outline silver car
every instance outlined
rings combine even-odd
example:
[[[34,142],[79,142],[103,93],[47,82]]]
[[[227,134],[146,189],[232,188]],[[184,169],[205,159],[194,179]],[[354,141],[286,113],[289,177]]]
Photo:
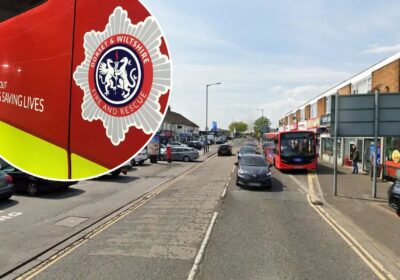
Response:
[[[174,161],[184,161],[186,162],[193,161],[199,158],[199,153],[196,149],[188,147],[171,147],[171,159]],[[167,148],[161,148],[161,152],[159,156],[159,160],[164,161],[168,160],[167,159]]]
[[[172,147],[171,153],[172,155],[172,160],[175,161],[184,161],[186,162],[193,161],[199,158],[199,152],[193,148],[183,147]]]
[[[12,182],[12,177],[9,175],[0,170],[0,200],[6,200],[10,198],[13,195],[14,191],[14,186]]]

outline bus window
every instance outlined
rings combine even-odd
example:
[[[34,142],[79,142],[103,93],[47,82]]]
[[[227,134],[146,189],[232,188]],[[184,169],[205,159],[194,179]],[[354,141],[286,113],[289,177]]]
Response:
[[[4,21],[13,17],[17,15],[33,8],[47,1],[48,0],[1,0],[0,3],[0,22]]]

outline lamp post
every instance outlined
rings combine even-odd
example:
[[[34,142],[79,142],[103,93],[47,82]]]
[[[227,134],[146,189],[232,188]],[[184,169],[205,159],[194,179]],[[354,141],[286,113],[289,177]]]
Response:
[[[262,112],[262,117],[264,117],[264,109],[255,109]]]
[[[206,86],[206,122],[205,129],[207,133],[208,130],[208,88],[211,86],[220,85],[223,83],[219,82],[218,83],[208,84]]]

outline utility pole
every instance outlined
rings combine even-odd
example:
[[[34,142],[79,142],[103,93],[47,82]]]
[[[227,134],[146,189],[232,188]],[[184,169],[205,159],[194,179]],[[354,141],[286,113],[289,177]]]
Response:
[[[206,120],[205,129],[207,133],[208,129],[208,91],[210,90],[208,90],[210,86],[219,85],[223,84],[220,82],[217,83],[209,84],[206,85]]]

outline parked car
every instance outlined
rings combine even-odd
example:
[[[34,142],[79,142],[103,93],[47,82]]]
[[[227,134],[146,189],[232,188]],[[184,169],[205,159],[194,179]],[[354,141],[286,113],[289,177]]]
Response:
[[[232,154],[232,146],[228,144],[222,144],[224,145],[220,145],[218,149],[218,156],[226,155],[231,156]]]
[[[388,190],[388,196],[389,200],[388,202],[390,207],[396,210],[397,214],[400,215],[400,180],[396,180]]]
[[[252,146],[242,146],[237,155],[239,161],[243,155],[250,154],[256,154],[257,152],[257,148]]]
[[[236,184],[239,186],[262,187],[266,187],[270,188],[272,185],[272,179],[271,166],[267,163],[266,159],[261,155],[247,154],[242,156],[240,161],[236,164],[238,165],[237,174]]]
[[[12,177],[8,174],[2,171],[0,171],[0,200],[6,200],[10,198],[14,193],[14,185],[12,181]]]
[[[173,147],[188,147],[188,145],[184,144],[183,144],[180,142],[170,142],[169,145],[171,145]]]
[[[190,147],[200,150],[203,148],[204,144],[200,141],[190,141],[187,143],[188,147]]]
[[[138,164],[139,165],[143,165],[144,163],[148,158],[147,150],[146,149],[142,149],[144,150],[140,151],[138,155],[131,160],[131,164],[134,165]]]
[[[66,189],[70,186],[75,184],[78,182],[63,182],[47,180],[36,177],[23,172],[16,168],[10,165],[6,162],[0,159],[0,170],[6,173],[12,177],[13,182],[16,192],[25,192],[32,196],[33,196],[41,192],[46,191],[58,189]]]
[[[225,142],[223,138],[218,138],[215,143],[218,144],[224,144]]]
[[[172,147],[171,154],[171,159],[174,161],[184,161],[186,162],[193,161],[199,158],[199,153],[196,149],[188,147]],[[166,152],[161,155],[160,156],[160,160],[166,160]]]

